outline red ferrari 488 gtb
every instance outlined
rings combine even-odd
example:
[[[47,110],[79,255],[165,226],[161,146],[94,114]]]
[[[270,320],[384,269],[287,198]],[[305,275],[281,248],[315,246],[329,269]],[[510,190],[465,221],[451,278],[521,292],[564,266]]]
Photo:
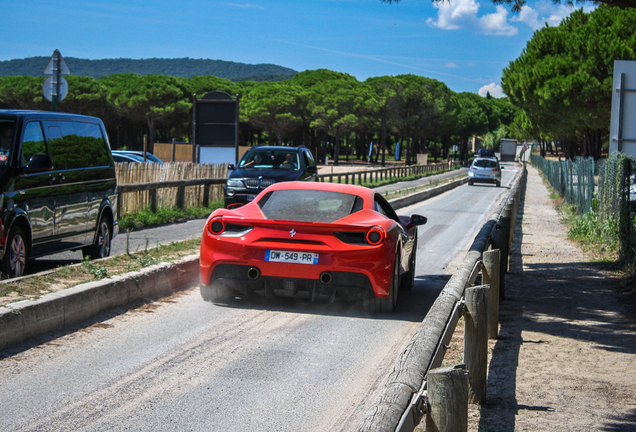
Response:
[[[398,216],[388,202],[379,194],[368,188],[353,185],[313,182],[281,182],[268,187],[251,202],[235,209],[217,209],[209,217],[202,236],[200,255],[201,295],[206,301],[221,302],[232,296],[247,296],[257,293],[271,298],[275,295],[295,297],[353,300],[361,299],[366,310],[392,313],[397,303],[398,289],[410,290],[414,284],[417,243],[417,226],[428,222],[424,215]]]

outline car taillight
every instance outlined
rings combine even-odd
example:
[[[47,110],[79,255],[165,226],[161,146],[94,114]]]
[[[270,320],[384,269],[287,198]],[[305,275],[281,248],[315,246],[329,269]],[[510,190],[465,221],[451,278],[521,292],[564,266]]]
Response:
[[[368,231],[366,235],[366,239],[368,243],[375,246],[380,244],[384,241],[385,237],[385,233],[383,229],[380,227],[373,227]]]
[[[215,235],[219,235],[225,231],[225,225],[223,221],[219,218],[216,218],[211,221],[208,225],[208,229],[211,234]]]

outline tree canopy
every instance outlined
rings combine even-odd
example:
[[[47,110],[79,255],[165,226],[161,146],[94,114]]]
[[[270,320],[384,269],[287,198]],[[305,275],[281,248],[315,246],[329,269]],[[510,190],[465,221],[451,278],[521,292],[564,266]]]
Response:
[[[545,27],[535,32],[520,56],[503,71],[502,88],[513,104],[524,110],[526,118],[516,122],[518,127],[524,125],[560,141],[564,145],[569,156],[573,157],[578,154],[598,158],[610,121],[613,72],[613,59],[636,60],[636,9],[625,10],[602,6],[589,14],[579,10],[574,12],[557,27]]]
[[[351,75],[323,69],[300,72],[290,79],[278,82],[233,81],[211,76],[185,78],[163,75],[113,74],[98,79],[68,75],[69,89],[67,96],[57,104],[58,110],[97,116],[104,120],[113,148],[142,149],[143,135],[148,134],[150,146],[155,142],[192,141],[192,96],[201,97],[210,91],[223,91],[233,96],[240,95],[239,145],[257,144],[304,145],[311,148],[322,161],[327,153],[336,160],[339,155],[367,160],[371,152],[374,162],[384,161],[385,151],[391,152],[398,141],[408,163],[414,162],[418,153],[429,152],[432,159],[446,158],[453,144],[467,143],[467,136],[497,129],[501,123],[512,123],[514,109],[506,99],[484,98],[476,94],[456,94],[440,81],[415,75],[377,77],[361,82]],[[41,88],[44,77],[17,76],[0,78],[0,108],[50,109],[50,105],[42,96]],[[473,115],[484,121],[474,121]],[[465,145],[462,155],[467,156]]]

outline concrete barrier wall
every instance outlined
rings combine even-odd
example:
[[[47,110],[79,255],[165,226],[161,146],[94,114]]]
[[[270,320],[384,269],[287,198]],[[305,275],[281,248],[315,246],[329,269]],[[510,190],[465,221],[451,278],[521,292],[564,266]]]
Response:
[[[50,331],[59,330],[92,317],[105,310],[126,305],[138,300],[158,298],[199,284],[199,255],[191,255],[175,263],[162,263],[134,272],[86,283],[42,296],[38,299],[16,302],[0,308],[0,350],[4,348]]]

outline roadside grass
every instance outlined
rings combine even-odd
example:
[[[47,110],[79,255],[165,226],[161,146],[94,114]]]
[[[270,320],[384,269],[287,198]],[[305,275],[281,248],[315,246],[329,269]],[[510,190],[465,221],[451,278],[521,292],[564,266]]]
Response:
[[[618,228],[612,220],[601,220],[595,211],[591,210],[584,214],[579,214],[575,206],[564,201],[564,197],[557,193],[541,173],[545,184],[550,192],[550,198],[555,204],[557,210],[561,216],[562,221],[568,228],[568,239],[575,243],[591,257],[591,261],[601,264],[610,270],[621,271],[627,270],[625,263],[621,263],[619,254],[620,242],[618,236]]]
[[[193,239],[157,246],[140,251],[130,252],[94,261],[85,260],[78,264],[62,267],[37,275],[29,276],[15,280],[5,280],[0,285],[0,305],[6,304],[22,300],[38,298],[42,295],[78,285],[87,282],[134,271],[162,262],[175,262],[186,256],[198,253],[200,245],[200,238]]]
[[[161,225],[177,222],[189,219],[203,218],[209,216],[215,209],[223,207],[223,201],[215,201],[207,207],[195,207],[180,209],[176,207],[168,208],[161,208],[154,212],[148,209],[126,215],[118,219],[119,225],[121,230],[129,230]]]

